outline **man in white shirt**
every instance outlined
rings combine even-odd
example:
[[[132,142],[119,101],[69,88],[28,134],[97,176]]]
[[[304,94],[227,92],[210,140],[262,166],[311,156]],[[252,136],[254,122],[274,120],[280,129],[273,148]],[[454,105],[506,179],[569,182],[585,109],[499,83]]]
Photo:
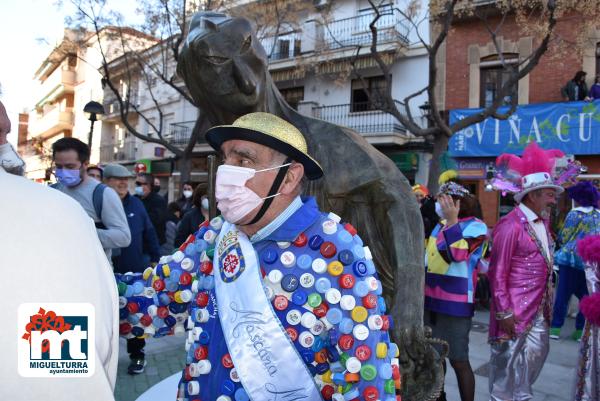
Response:
[[[0,331],[0,353],[3,361],[0,365],[0,400],[43,400],[113,400],[118,358],[118,297],[112,271],[100,244],[92,221],[75,201],[62,193],[42,186],[12,173],[24,171],[22,162],[5,138],[11,126],[0,102],[0,187],[2,194],[0,205],[0,270],[3,280],[3,319]],[[56,302],[77,308],[84,304],[95,312],[83,316],[90,332],[75,324],[70,334],[81,335],[83,330],[88,345],[78,350],[88,355],[86,374],[82,377],[63,377],[72,373],[50,373],[51,377],[24,377],[21,371],[32,371],[32,366],[27,359],[34,359],[34,335],[50,331],[63,333],[70,330],[62,321],[71,317],[57,309],[55,317],[47,306],[43,313],[46,318],[39,325],[22,325],[20,311],[27,303],[42,307]],[[56,366],[66,366],[52,358],[53,344],[48,342],[48,352],[42,355],[43,361],[33,361],[33,365],[43,362]],[[77,355],[73,341],[68,339],[70,359],[76,359]],[[20,351],[30,349],[32,354]],[[25,317],[25,322],[29,321],[30,315]],[[84,363],[79,359],[77,365]]]

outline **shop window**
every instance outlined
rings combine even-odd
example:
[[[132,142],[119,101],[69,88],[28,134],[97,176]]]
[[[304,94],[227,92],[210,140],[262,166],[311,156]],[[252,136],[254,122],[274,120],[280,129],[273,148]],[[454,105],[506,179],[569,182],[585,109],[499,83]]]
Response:
[[[304,87],[292,87],[294,88],[279,89],[280,92],[285,100],[292,108],[296,110],[298,109],[298,105],[300,101],[304,100]]]
[[[387,83],[384,76],[378,76],[376,77],[365,78],[363,84],[363,80],[359,79],[352,80],[351,87],[351,112],[361,112],[374,110],[378,110],[381,108],[382,100],[385,95],[387,88]]]
[[[507,82],[510,77],[510,68],[518,63],[518,55],[512,54],[504,54],[505,65],[504,66],[497,55],[483,59],[480,64],[480,107],[489,107],[496,99],[503,85]],[[509,105],[513,98],[518,98],[518,81],[510,90],[508,95],[505,96],[501,105]]]

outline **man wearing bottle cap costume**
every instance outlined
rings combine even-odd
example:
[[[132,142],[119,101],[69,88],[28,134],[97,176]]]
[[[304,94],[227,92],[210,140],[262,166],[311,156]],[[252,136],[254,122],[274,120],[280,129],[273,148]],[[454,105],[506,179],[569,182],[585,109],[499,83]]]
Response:
[[[305,179],[315,180],[323,175],[320,165],[308,155],[304,137],[294,126],[269,113],[251,113],[239,118],[231,125],[214,127],[205,134],[209,145],[222,152],[224,163],[217,171],[216,198],[223,216],[206,223],[171,256],[163,259],[156,268],[147,270],[142,277],[130,274],[118,277],[121,297],[122,333],[131,336],[168,334],[186,329],[188,333],[186,366],[178,389],[178,400],[352,400],[395,400],[400,381],[397,359],[398,349],[388,338],[391,326],[370,252],[349,223],[341,222],[337,215],[320,213],[314,199],[300,197]]]
[[[562,152],[555,150],[544,151],[534,141],[524,150],[522,158],[511,154],[503,154],[497,159],[498,176],[493,182],[494,187],[500,191],[513,193],[518,206],[499,221],[493,232],[490,266],[488,273],[492,296],[490,315],[489,340],[491,349],[489,384],[491,400],[529,400],[533,397],[532,386],[541,371],[549,350],[549,323],[552,299],[551,288],[551,277],[553,266],[553,242],[547,219],[548,208],[556,204],[557,196],[564,190],[560,185],[570,179],[580,171],[576,165],[569,165],[558,177],[555,167],[555,159],[562,156]]]

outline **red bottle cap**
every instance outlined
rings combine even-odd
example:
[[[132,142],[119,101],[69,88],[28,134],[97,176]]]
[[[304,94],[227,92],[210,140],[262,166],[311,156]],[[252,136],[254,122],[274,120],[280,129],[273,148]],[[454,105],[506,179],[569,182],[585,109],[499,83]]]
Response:
[[[342,288],[347,289],[349,289],[353,287],[355,283],[355,279],[353,275],[349,274],[342,274],[339,278],[339,284]]]
[[[131,301],[127,303],[127,311],[128,309],[129,313],[134,314],[138,312],[139,310],[139,305],[135,302]]]
[[[180,284],[185,286],[189,285],[192,281],[192,277],[190,273],[186,272],[183,272],[180,277],[180,281],[179,279]]]
[[[205,292],[201,292],[197,294],[196,299],[196,304],[201,307],[203,307],[207,306],[209,298],[208,294]]]
[[[160,306],[157,310],[157,316],[162,319],[167,318],[165,317],[169,316],[169,312],[168,308],[164,306]]]
[[[296,329],[292,327],[288,327],[285,329],[289,336],[291,340],[292,341],[296,341],[298,337],[298,333]]]
[[[329,309],[329,308],[324,301],[321,304],[314,308],[313,309],[313,313],[319,318],[325,317]]]
[[[336,245],[331,242],[327,241],[320,245],[320,253],[326,258],[332,258],[337,252]]]
[[[212,272],[213,268],[213,265],[211,261],[205,261],[200,263],[200,271],[206,275],[208,275]]]
[[[375,401],[379,398],[379,394],[377,388],[373,386],[368,386],[364,389],[363,394],[363,396],[365,401]]]
[[[124,322],[126,323],[121,323],[119,326],[119,333],[122,335],[129,334],[131,331],[132,327],[130,323]]]
[[[222,364],[225,368],[231,368],[234,366],[230,355],[229,353],[228,353],[224,355],[221,360]]]
[[[368,346],[363,344],[363,345],[358,346],[355,351],[355,355],[359,360],[363,362],[369,360],[369,359],[371,355],[371,350]]]
[[[335,390],[333,386],[329,385],[325,385],[321,390],[321,394],[324,399],[329,401],[330,400],[331,400],[333,395],[335,392]]]
[[[339,347],[343,350],[348,350],[352,347],[354,343],[354,339],[351,335],[345,334],[339,337],[338,343]]]
[[[194,357],[198,360],[202,360],[207,359],[208,355],[208,350],[207,346],[202,345],[198,347],[197,347],[194,352]]]
[[[154,282],[152,285],[154,289],[158,292],[163,290],[165,287],[164,281],[161,279],[159,279],[155,281]]]
[[[388,316],[387,315],[383,315],[381,316],[383,323],[381,330],[385,331],[389,330],[390,325],[390,321]]]
[[[374,294],[368,294],[362,298],[362,303],[365,308],[370,309],[377,307],[377,296]],[[388,319],[388,323],[389,325],[389,321]]]
[[[293,245],[294,245],[297,247],[303,247],[307,245],[308,240],[307,236],[303,233],[302,233],[293,241]]]
[[[147,313],[140,318],[140,322],[145,326],[150,326],[152,323],[152,317],[150,317]]]
[[[400,379],[401,375],[400,374],[399,366],[397,365],[392,365],[392,377],[395,381],[396,380]]]
[[[285,296],[279,295],[274,298],[273,303],[276,310],[282,311],[286,309],[288,305],[288,300]]]

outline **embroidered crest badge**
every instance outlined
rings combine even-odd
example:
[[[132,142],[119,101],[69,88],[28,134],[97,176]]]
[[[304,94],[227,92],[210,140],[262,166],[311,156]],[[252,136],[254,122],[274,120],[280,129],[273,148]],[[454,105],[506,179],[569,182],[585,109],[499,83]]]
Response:
[[[226,283],[235,281],[245,270],[245,264],[243,254],[237,238],[237,234],[234,230],[226,234],[221,240],[218,246],[219,258],[219,271],[222,281]]]

